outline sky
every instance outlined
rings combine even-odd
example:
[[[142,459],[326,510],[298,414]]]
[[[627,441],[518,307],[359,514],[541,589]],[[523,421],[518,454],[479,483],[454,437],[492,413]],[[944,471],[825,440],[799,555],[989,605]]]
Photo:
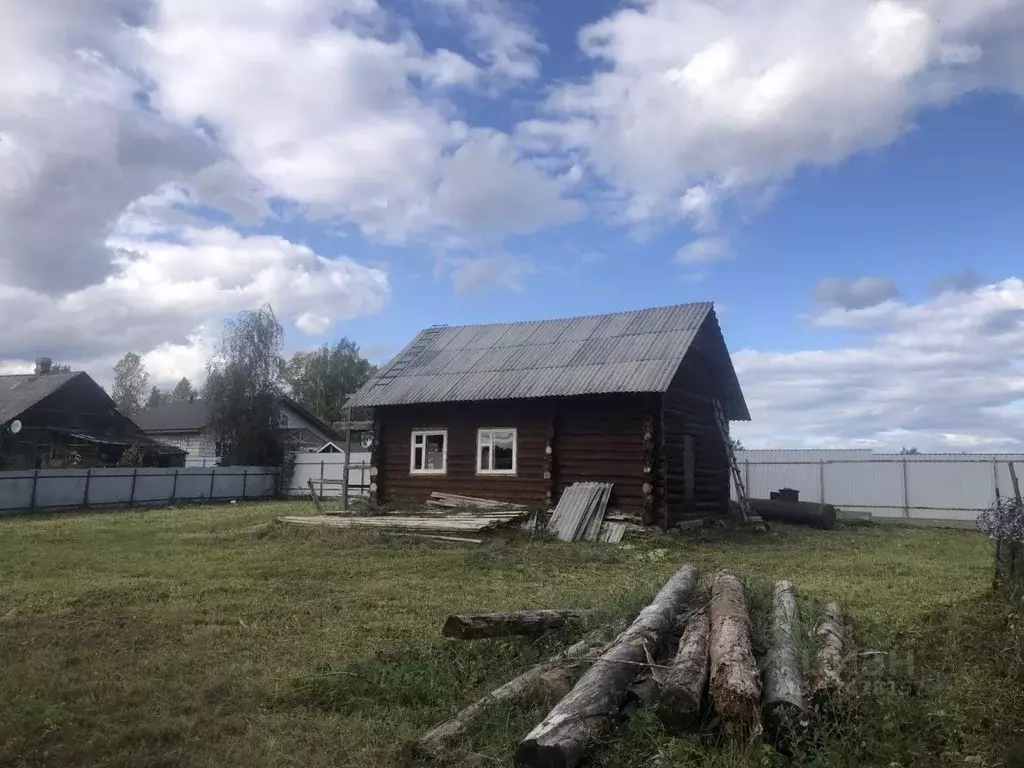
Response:
[[[0,372],[30,371],[35,357],[47,355],[109,384],[113,363],[129,350],[141,353],[155,383],[168,386],[183,375],[200,382],[225,318],[269,301],[284,326],[289,353],[348,336],[381,364],[426,326],[562,317],[713,300],[753,417],[734,431],[748,447],[917,447],[921,450],[1024,452],[1024,0],[775,0],[559,0],[22,0],[5,0],[0,56]]]

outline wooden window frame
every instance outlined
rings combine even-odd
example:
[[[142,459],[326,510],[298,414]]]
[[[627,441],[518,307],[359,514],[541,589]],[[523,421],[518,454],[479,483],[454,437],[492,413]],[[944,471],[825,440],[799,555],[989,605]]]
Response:
[[[476,474],[482,475],[512,476],[518,474],[518,432],[516,427],[482,427],[477,429],[476,454]],[[489,456],[492,467],[494,462],[493,432],[512,432],[512,469],[484,469],[481,464],[481,449],[483,445],[482,438],[485,433],[490,433],[490,451]]]
[[[431,428],[427,429],[415,429],[411,431],[410,442],[410,452],[409,467],[410,475],[445,475],[447,471],[447,462],[449,439],[447,429]],[[428,437],[441,435],[443,439],[442,458],[442,469],[415,469],[415,462],[417,445],[415,438],[423,436],[423,463],[426,464],[426,441]]]

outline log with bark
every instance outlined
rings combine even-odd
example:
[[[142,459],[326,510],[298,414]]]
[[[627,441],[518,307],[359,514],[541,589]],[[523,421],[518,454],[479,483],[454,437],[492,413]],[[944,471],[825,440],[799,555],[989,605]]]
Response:
[[[699,720],[705,691],[708,685],[710,664],[709,658],[710,619],[707,610],[701,610],[690,618],[680,640],[677,652],[668,670],[660,674],[659,716],[666,725],[680,729],[689,727]]]
[[[741,575],[723,569],[715,574],[712,585],[710,643],[710,691],[713,704],[729,731],[739,732],[746,731],[755,732],[760,729],[759,707],[761,692],[760,677],[752,649],[750,618]]]
[[[603,651],[607,645],[607,638],[618,634],[624,626],[624,621],[616,627],[599,629],[589,633],[581,640],[542,664],[536,665],[482,697],[459,712],[451,719],[433,728],[422,736],[413,747],[414,755],[437,759],[495,704],[519,700],[538,691],[546,694],[559,687],[563,688],[562,695],[569,689],[568,673],[572,666],[582,658]]]
[[[779,731],[792,724],[804,709],[803,680],[800,661],[799,614],[794,586],[789,581],[779,581],[774,585],[772,608],[770,641],[765,662],[764,689],[764,710],[766,719],[773,729]]]
[[[688,565],[680,569],[662,588],[651,603],[643,609],[629,628],[619,635],[606,651],[579,680],[567,696],[560,701],[537,727],[533,729],[519,745],[515,754],[515,765],[536,768],[566,768],[577,765],[587,749],[616,719],[630,686],[652,656],[656,656],[659,648],[666,640],[678,615],[683,609],[697,582],[697,570]]]
[[[824,614],[814,631],[819,644],[816,659],[818,669],[810,685],[810,690],[813,697],[819,699],[828,696],[842,687],[842,668],[848,648],[849,638],[840,606],[833,602],[826,606]]]
[[[452,615],[448,616],[442,628],[442,634],[447,637],[466,639],[490,638],[514,635],[534,635],[563,628],[574,618],[578,617],[580,613],[570,610],[538,609],[504,613],[491,613]]]

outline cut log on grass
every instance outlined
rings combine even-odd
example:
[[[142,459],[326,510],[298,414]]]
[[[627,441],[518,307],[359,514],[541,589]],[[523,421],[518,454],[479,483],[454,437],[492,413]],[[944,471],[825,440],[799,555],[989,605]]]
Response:
[[[517,700],[538,690],[547,693],[564,683],[568,687],[567,672],[574,662],[585,656],[602,651],[607,642],[606,638],[621,631],[622,625],[610,629],[600,629],[590,633],[581,640],[545,663],[532,667],[462,710],[451,719],[430,730],[417,741],[413,752],[420,757],[438,758],[479,719],[481,715],[495,704]]]
[[[769,521],[809,526],[828,530],[834,528],[837,520],[837,510],[833,505],[811,502],[787,501],[775,499],[749,499],[751,508],[764,519]]]
[[[820,698],[838,690],[842,687],[841,673],[849,642],[848,633],[844,624],[844,619],[840,606],[834,602],[826,606],[824,614],[814,631],[820,646],[816,656],[818,670],[810,686],[812,696]]]
[[[567,696],[560,701],[537,727],[533,729],[519,745],[515,754],[515,765],[533,768],[567,768],[577,765],[590,745],[614,723],[633,681],[667,638],[677,617],[697,583],[697,570],[688,564],[678,571],[662,588],[651,603],[642,610],[630,627],[618,636],[605,653],[582,676]]]
[[[710,651],[710,693],[716,710],[729,730],[738,732],[748,730],[754,732],[760,729],[759,709],[761,689],[759,673],[752,650],[750,621],[742,576],[724,569],[715,574],[712,585]]]
[[[710,663],[709,658],[710,620],[707,610],[702,610],[692,616],[688,622],[669,670],[659,672],[661,693],[659,699],[659,716],[665,724],[675,728],[687,728],[699,720],[704,694],[708,684]]]
[[[505,613],[497,613],[450,615],[443,625],[442,632],[443,636],[464,639],[475,639],[519,635],[534,635],[563,628],[574,618],[578,616],[578,612],[569,610],[539,609]]]
[[[795,716],[799,715],[804,709],[803,680],[800,663],[799,642],[799,618],[797,601],[794,586],[789,581],[779,581],[774,586],[772,607],[770,643],[765,662],[764,693],[764,711],[769,724],[776,729],[780,729]]]

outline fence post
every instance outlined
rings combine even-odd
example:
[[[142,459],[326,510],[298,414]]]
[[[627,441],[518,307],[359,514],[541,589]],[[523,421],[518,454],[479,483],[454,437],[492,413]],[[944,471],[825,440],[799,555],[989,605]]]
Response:
[[[825,490],[825,463],[824,459],[819,459],[819,475],[820,497],[820,503],[825,504],[826,495]]]
[[[902,461],[903,489],[903,510],[905,519],[909,519],[910,515],[909,502],[908,475],[907,461],[904,457]]]
[[[246,498],[248,469],[245,468],[243,476],[243,487],[241,496],[243,500]]]
[[[39,472],[37,468],[34,472],[30,500],[30,511],[36,511],[36,501]]]
[[[351,413],[349,410],[348,418],[349,424],[346,430],[346,446],[343,473],[342,492],[343,496],[342,505],[343,510],[348,510],[350,460],[352,443],[351,434]]]
[[[208,497],[211,501],[213,498],[214,485],[216,468],[215,466],[211,468],[211,475],[210,486],[209,490]]]
[[[175,471],[173,477],[172,488],[170,500],[173,503],[176,497],[176,489],[178,481],[179,469],[175,467]]]
[[[89,507],[89,495],[91,476],[91,468],[87,468],[87,473],[85,479],[85,484],[82,507]]]
[[[129,505],[133,507],[136,485],[137,477],[137,473],[138,467],[134,467],[133,470],[130,496]]]

